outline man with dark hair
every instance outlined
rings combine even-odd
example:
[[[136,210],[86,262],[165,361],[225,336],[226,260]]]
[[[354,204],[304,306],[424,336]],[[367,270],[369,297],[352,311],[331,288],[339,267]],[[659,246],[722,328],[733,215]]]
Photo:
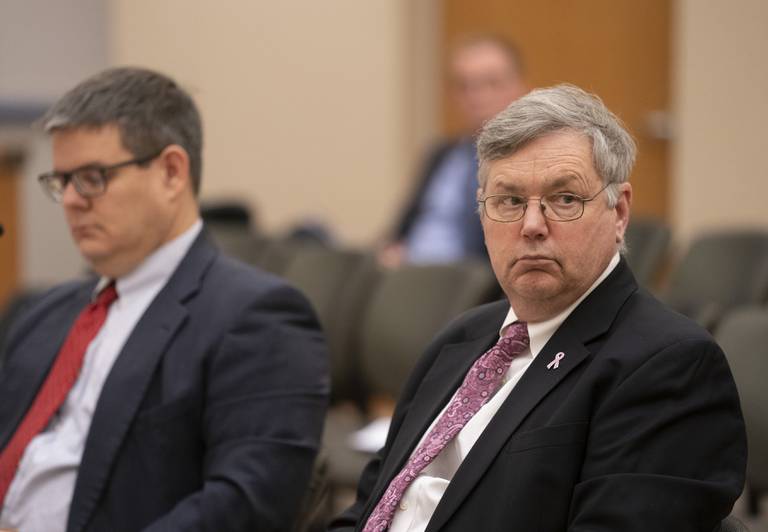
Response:
[[[464,122],[464,131],[460,137],[442,142],[428,155],[425,167],[407,204],[396,222],[390,241],[382,249],[379,255],[382,264],[396,266],[402,263],[447,263],[469,258],[483,258],[487,257],[479,220],[475,214],[474,192],[477,187],[477,165],[474,152],[474,139],[483,124],[527,91],[523,76],[523,68],[520,53],[512,43],[494,35],[479,35],[465,38],[453,48],[449,63],[450,77],[448,81],[455,106]]]
[[[308,482],[319,441],[328,391],[326,349],[315,317],[305,298],[281,281],[221,255],[208,240],[200,220],[196,197],[201,177],[202,130],[199,114],[191,98],[170,78],[143,68],[117,68],[98,74],[69,91],[44,117],[44,127],[52,136],[54,170],[39,177],[44,190],[62,206],[74,243],[98,278],[72,282],[51,290],[17,322],[7,341],[7,359],[0,376],[0,525],[26,532],[176,530],[289,530]]]
[[[639,287],[620,252],[629,216],[632,190],[628,180],[635,156],[635,143],[616,117],[595,97],[573,86],[564,85],[529,92],[485,125],[478,139],[480,215],[491,263],[507,300],[473,309],[450,324],[429,346],[404,387],[384,446],[362,473],[356,503],[331,524],[331,530],[412,532],[435,531],[637,532],[658,531],[712,532],[729,513],[743,486],[746,461],[746,438],[737,392],[723,352],[703,328],[667,308]]]

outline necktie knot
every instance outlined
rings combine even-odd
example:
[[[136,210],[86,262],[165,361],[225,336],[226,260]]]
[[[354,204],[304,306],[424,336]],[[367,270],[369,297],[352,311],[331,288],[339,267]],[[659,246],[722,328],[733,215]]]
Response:
[[[95,306],[99,306],[108,307],[118,298],[118,294],[116,290],[116,286],[114,281],[111,281],[105,288],[101,290],[97,296],[94,302]]]
[[[519,321],[515,321],[504,330],[501,337],[495,347],[498,355],[504,362],[511,362],[511,359],[523,352],[529,345],[530,341],[526,322]]]
[[[528,332],[527,323],[523,321],[515,321],[506,328],[502,334],[502,338],[506,338],[519,341],[529,342],[529,337]]]

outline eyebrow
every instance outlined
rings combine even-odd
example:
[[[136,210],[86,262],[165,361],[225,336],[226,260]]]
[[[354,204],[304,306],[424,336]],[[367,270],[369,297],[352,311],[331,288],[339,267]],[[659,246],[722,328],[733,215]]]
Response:
[[[492,188],[496,189],[496,193],[504,193],[518,195],[523,195],[522,190],[519,184],[512,182],[513,183],[500,181],[493,184]],[[549,189],[563,187],[579,180],[575,174],[570,173],[559,177],[545,183],[544,184],[544,188]]]
[[[92,161],[74,168],[67,170],[54,169],[51,173],[56,174],[71,174],[71,173],[86,169],[93,169],[104,168],[110,166],[103,163],[95,161]]]
[[[495,193],[503,192],[501,193],[520,194],[520,187],[517,185],[504,182],[496,182],[493,187],[495,189],[501,189]]]

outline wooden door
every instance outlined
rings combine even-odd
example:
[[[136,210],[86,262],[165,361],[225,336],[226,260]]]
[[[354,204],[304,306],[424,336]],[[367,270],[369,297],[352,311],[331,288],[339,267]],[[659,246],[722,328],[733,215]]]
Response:
[[[528,80],[532,87],[546,86],[562,82],[570,82],[599,95],[610,109],[622,118],[637,141],[639,150],[637,162],[630,180],[634,190],[633,213],[669,219],[668,142],[652,131],[650,124],[652,117],[660,118],[663,131],[665,112],[669,107],[669,84],[671,8],[669,0],[442,0],[444,51],[462,35],[488,32],[504,36],[518,44],[524,57]],[[448,133],[457,131],[459,121],[447,96],[443,101],[444,130]]]
[[[5,305],[10,294],[16,289],[18,280],[18,250],[17,245],[18,233],[17,222],[18,218],[17,207],[17,180],[20,163],[20,157],[10,154],[4,154],[0,149],[0,222],[4,227],[4,233],[0,239],[0,312]]]

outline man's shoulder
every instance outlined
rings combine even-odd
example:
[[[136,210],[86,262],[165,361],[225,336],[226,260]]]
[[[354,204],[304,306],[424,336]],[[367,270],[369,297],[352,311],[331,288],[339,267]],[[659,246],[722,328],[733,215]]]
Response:
[[[601,349],[601,358],[614,368],[622,368],[626,371],[631,372],[654,360],[658,363],[675,366],[683,360],[700,360],[706,358],[719,364],[724,355],[711,335],[702,327],[692,320],[676,312],[644,290],[640,290],[631,296],[619,313],[609,331]]]
[[[57,325],[71,322],[88,301],[97,282],[95,277],[72,280],[55,286],[46,290],[33,293],[13,318],[8,334],[7,341],[8,346],[13,345],[13,338],[19,338],[38,330],[49,330]]]
[[[59,308],[63,310],[68,309],[71,307],[81,308],[85,302],[89,299],[98,281],[96,277],[89,277],[67,281],[52,287],[35,295],[26,307],[27,309],[26,315],[38,313],[56,312]]]
[[[438,161],[444,158],[448,154],[455,149],[465,149],[472,141],[462,137],[447,137],[438,140],[431,145],[428,151],[429,159],[433,161]]]
[[[264,304],[271,307],[288,305],[289,308],[305,310],[310,307],[305,296],[282,278],[219,252],[211,263],[201,282],[200,300],[204,304],[206,309],[225,308],[233,310],[246,308],[255,304]]]
[[[640,289],[631,296],[622,310],[620,322],[624,323],[629,328],[651,341],[661,344],[669,344],[686,340],[714,341],[709,332],[693,320],[677,312],[645,290]]]
[[[211,265],[210,274],[226,285],[239,285],[242,279],[246,279],[259,284],[271,284],[280,283],[281,279],[274,275],[226,254],[220,251]]]

